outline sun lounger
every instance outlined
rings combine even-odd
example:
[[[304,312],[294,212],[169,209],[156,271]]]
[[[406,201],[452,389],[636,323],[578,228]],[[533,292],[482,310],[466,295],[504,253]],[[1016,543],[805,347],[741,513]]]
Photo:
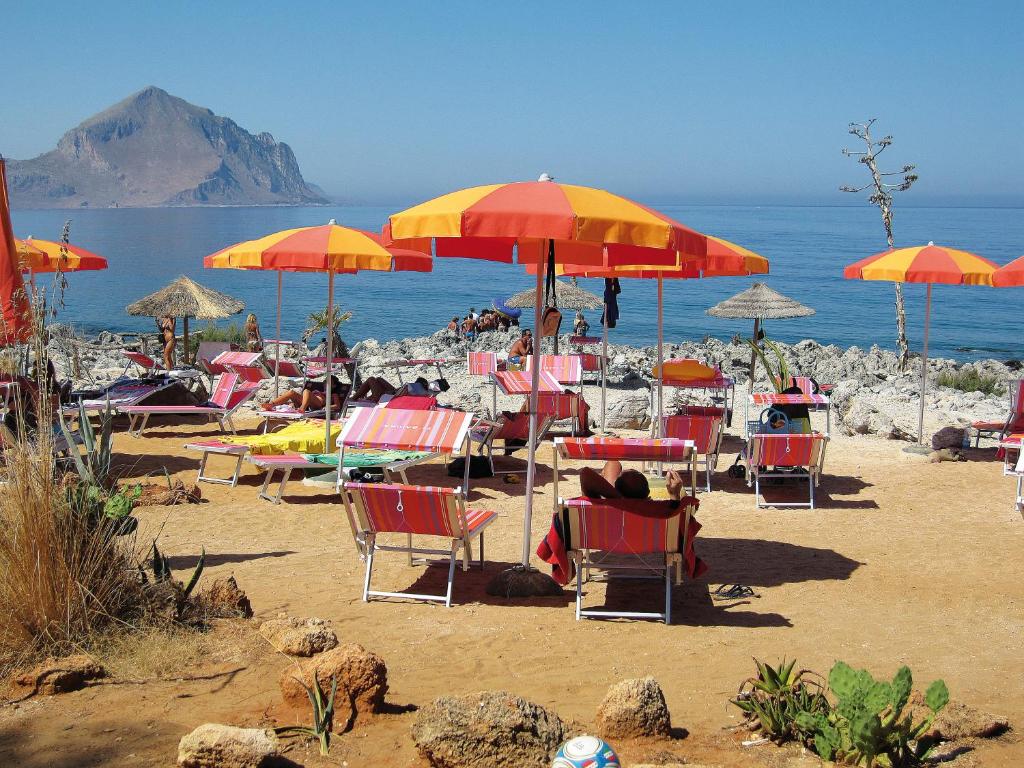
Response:
[[[576,618],[639,618],[660,619],[666,624],[671,623],[671,599],[674,569],[676,583],[681,583],[682,555],[688,548],[687,538],[694,507],[688,504],[681,507],[680,514],[665,518],[644,515],[630,509],[649,502],[625,499],[609,500],[592,500],[580,498],[561,502],[568,532],[567,549],[576,569]],[[610,577],[615,571],[652,572],[664,581],[665,594],[664,611],[658,612],[583,609],[583,584],[592,570],[604,571]],[[633,574],[632,578],[644,578]]]
[[[219,440],[189,442],[183,447],[187,450],[200,451],[202,454],[198,471],[197,482],[208,482],[218,484],[225,484],[235,488],[238,482],[243,460],[249,449],[248,445],[232,444]],[[221,455],[230,456],[236,459],[234,469],[230,477],[225,478],[212,476],[206,473],[208,461],[211,455]]]
[[[490,376],[491,381],[506,395],[529,395],[532,390],[532,372],[511,370],[492,372]],[[542,370],[539,375],[539,393],[562,393],[562,387],[556,378],[549,372]]]
[[[492,393],[492,406],[490,414],[492,419],[497,418],[497,406],[496,402],[497,386],[489,375],[505,369],[505,353],[475,351],[469,351],[467,357],[467,368],[469,376],[486,376],[491,383]]]
[[[1016,476],[1016,495],[1015,506],[1017,511],[1024,517],[1024,451],[1019,451],[1017,460],[1012,473]]]
[[[690,390],[704,390],[713,402],[724,410],[724,423],[730,426],[734,407],[735,383],[732,378],[724,375],[718,368],[706,365],[696,360],[683,358],[665,361],[660,371],[656,366],[652,372],[656,381],[660,376],[662,386]],[[651,407],[653,413],[656,405],[654,400],[656,387],[651,388]]]
[[[662,433],[665,437],[692,441],[697,459],[703,462],[706,480],[705,489],[711,492],[711,478],[716,467],[720,452],[722,437],[722,420],[720,416],[709,416],[685,414],[663,417]]]
[[[550,373],[559,384],[567,385],[581,384],[583,367],[580,355],[551,355],[543,354],[539,356],[540,360],[541,371]],[[525,364],[523,368],[524,372],[531,372],[536,355],[526,356]]]
[[[815,488],[820,480],[828,438],[827,434],[812,433],[808,434],[754,434],[750,436],[745,455],[747,466],[747,484],[754,487],[756,508],[789,506],[814,508]],[[788,479],[809,482],[809,503],[791,502],[761,503],[760,482],[768,478]]]
[[[555,437],[554,442],[553,479],[553,495],[556,511],[559,498],[559,458],[564,460],[605,461],[609,460],[647,462],[684,466],[690,477],[691,496],[696,494],[696,467],[693,441],[672,438],[609,438],[603,437],[573,438]]]
[[[141,437],[152,415],[174,415],[178,416],[201,415],[217,421],[221,430],[235,432],[232,417],[238,409],[255,395],[259,385],[251,383],[240,383],[238,374],[226,373],[217,378],[212,397],[207,405],[190,406],[180,405],[132,405],[118,407],[118,413],[129,415],[129,424],[128,433],[136,437]]]
[[[162,366],[155,360],[151,357],[143,353],[126,350],[123,350],[123,355],[129,360],[123,373],[127,375],[127,372],[133,364],[137,366],[143,375],[154,375],[163,371]]]
[[[826,414],[826,435],[830,434],[831,412],[831,402],[829,397],[823,393],[805,394],[767,393],[759,392],[749,395],[745,420],[747,427],[747,436],[750,434],[749,406],[753,405],[759,408],[784,405],[804,405],[809,408],[825,410]]]
[[[436,456],[452,456],[460,452],[464,452],[465,466],[462,488],[469,490],[470,452],[469,428],[474,415],[453,409],[440,409],[428,411],[416,411],[381,408],[355,408],[346,422],[337,441],[339,448],[339,465],[345,467],[344,456],[347,449],[379,449],[413,451]],[[350,516],[349,520],[357,546],[362,552],[361,543],[354,519]],[[339,487],[343,489],[345,482],[339,472]]]
[[[172,385],[175,381],[168,379],[162,379],[154,382],[129,381],[115,384],[107,388],[101,397],[81,399],[78,404],[70,404],[62,407],[62,411],[66,414],[74,414],[79,412],[80,405],[87,411],[104,411],[109,406],[113,411],[123,406],[141,405],[148,398]]]
[[[362,597],[367,603],[370,597],[389,597],[441,602],[450,608],[457,557],[461,549],[463,570],[468,571],[473,539],[479,538],[479,562],[482,569],[484,560],[484,530],[498,517],[494,511],[467,510],[461,489],[409,485],[346,483],[342,491],[342,498],[356,538],[365,553],[366,566]],[[377,591],[370,589],[375,553],[383,551],[407,552],[411,564],[413,554],[448,556],[448,573],[446,590],[443,595]],[[448,550],[413,546],[413,536],[441,537],[450,541]],[[378,543],[378,537],[385,534],[407,534],[406,546]]]
[[[975,431],[975,448],[979,447],[981,436],[993,437],[1001,441],[1007,435],[1013,433],[1024,432],[1024,379],[1017,379],[1009,382],[1009,412],[1007,418],[1001,422],[988,422],[980,421],[972,423],[972,427]]]

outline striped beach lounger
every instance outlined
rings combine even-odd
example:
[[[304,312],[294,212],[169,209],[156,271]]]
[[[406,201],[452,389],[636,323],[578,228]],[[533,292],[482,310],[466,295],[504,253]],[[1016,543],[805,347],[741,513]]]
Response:
[[[979,447],[981,436],[994,437],[1002,442],[1004,437],[1014,432],[1024,432],[1024,380],[1018,379],[1009,381],[1009,412],[1007,418],[1001,422],[987,422],[981,421],[973,422],[971,426],[975,431],[975,448]],[[1001,453],[1005,453],[1001,447]]]
[[[670,438],[623,438],[601,437],[578,438],[556,437],[554,443],[553,476],[555,507],[557,512],[559,500],[559,460],[600,461],[616,460],[620,461],[653,462],[672,465],[685,465],[689,474],[691,495],[696,495],[696,465],[694,461],[694,446],[692,441]]]
[[[532,390],[532,372],[526,371],[507,370],[490,373],[490,378],[505,395],[529,395]],[[539,375],[539,393],[562,393],[562,387],[556,378],[549,372],[542,370]]]
[[[748,399],[748,409],[745,421],[748,431],[750,427],[749,408],[750,403],[759,408],[769,407],[775,405],[804,405],[809,408],[826,410],[826,435],[830,433],[831,415],[831,401],[827,395],[820,393],[809,394],[785,393],[773,393],[757,392],[750,395]]]
[[[367,603],[371,597],[390,597],[442,602],[450,608],[457,557],[461,550],[463,571],[468,570],[474,539],[479,538],[479,564],[484,567],[484,530],[498,517],[495,511],[467,510],[461,489],[395,484],[346,483],[342,492],[346,511],[365,550],[366,564],[362,598]],[[448,573],[446,589],[443,595],[380,591],[371,589],[372,572],[376,552],[393,551],[407,553],[411,565],[413,554],[448,556]],[[440,537],[449,540],[449,549],[442,549],[413,546],[413,536]],[[377,542],[385,534],[405,534],[408,538],[405,546]]]
[[[221,430],[235,432],[232,416],[242,405],[250,400],[256,393],[258,385],[251,383],[240,384],[238,375],[234,373],[220,374],[216,381],[213,394],[208,404],[195,406],[175,405],[133,405],[119,407],[117,411],[129,416],[129,434],[138,437],[142,435],[152,415],[175,415],[179,416],[202,415],[218,422]]]
[[[151,357],[141,352],[137,352],[124,350],[123,354],[128,360],[124,373],[126,374],[132,364],[136,365],[144,375],[153,375],[163,370],[161,365]]]
[[[711,487],[711,477],[716,468],[721,448],[722,434],[722,420],[720,416],[685,414],[663,417],[662,433],[665,437],[693,441],[696,458],[703,462],[706,479],[705,489],[710,493]]]
[[[731,377],[726,376],[716,367],[706,365],[696,360],[683,358],[666,360],[660,370],[656,366],[652,372],[656,378],[661,377],[662,387],[671,387],[690,390],[704,390],[716,405],[720,405],[725,414],[724,423],[730,425],[734,408],[735,382]],[[652,388],[651,397],[652,413],[655,406],[654,400],[656,388]]]
[[[497,418],[497,406],[496,402],[497,386],[495,381],[489,378],[490,374],[503,370],[505,365],[505,357],[504,353],[480,351],[468,351],[467,356],[467,364],[468,374],[472,376],[488,376],[492,390],[492,408],[490,414],[492,419]]]
[[[543,354],[539,356],[540,360],[541,371],[550,373],[559,384],[577,385],[581,383],[583,370],[581,355],[551,355]],[[523,370],[527,372],[531,371],[536,355],[527,357]]]
[[[755,503],[757,508],[772,506],[780,507],[787,506],[814,508],[815,490],[821,476],[828,436],[820,433],[804,434],[754,434],[750,436],[746,451],[747,473],[747,485],[755,488]],[[807,481],[809,488],[809,502],[789,502],[761,503],[760,481],[764,478],[780,478]]]
[[[688,504],[680,510],[680,514],[665,518],[643,515],[629,508],[638,505],[637,500],[592,500],[580,498],[562,501],[568,531],[567,550],[576,568],[576,618],[639,618],[660,619],[666,624],[671,623],[671,598],[674,569],[676,583],[681,583],[682,555],[689,545],[686,539],[694,507]],[[610,576],[616,571],[654,571],[664,582],[665,598],[663,611],[653,612],[583,609],[583,585],[592,570],[604,571]],[[621,564],[626,557],[635,563]],[[618,556],[614,561],[609,555]]]

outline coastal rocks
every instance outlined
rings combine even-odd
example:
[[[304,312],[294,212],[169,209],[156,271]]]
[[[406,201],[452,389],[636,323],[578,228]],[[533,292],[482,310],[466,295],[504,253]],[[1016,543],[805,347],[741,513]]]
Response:
[[[278,650],[289,655],[307,657],[335,648],[338,644],[338,637],[325,619],[312,617],[304,619],[297,618],[277,619],[266,621],[260,627],[260,633]]]
[[[103,667],[88,656],[82,655],[74,655],[62,658],[48,658],[34,669],[15,678],[13,682],[14,687],[23,697],[34,694],[45,695],[55,695],[75,691],[85,687],[87,682],[105,677],[106,673]]]
[[[931,439],[932,448],[937,451],[943,449],[958,449],[962,447],[966,433],[964,429],[955,427],[944,427],[934,434]]]
[[[208,617],[225,618],[250,618],[254,615],[248,596],[238,586],[233,576],[229,577],[215,580],[208,588],[200,593],[197,600]]]
[[[280,742],[272,729],[242,728],[206,722],[185,736],[179,742],[177,762],[181,768],[262,768],[273,765],[279,756]]]
[[[346,644],[315,656],[301,666],[301,675],[291,666],[285,669],[280,678],[279,683],[285,705],[295,713],[305,715],[309,707],[308,697],[303,684],[312,687],[314,676],[325,694],[330,691],[333,679],[337,681],[333,730],[338,733],[344,732],[362,715],[382,712],[388,687],[386,665],[380,657],[357,644]]]
[[[644,429],[649,427],[651,423],[650,402],[649,390],[645,386],[643,389],[623,390],[609,389],[606,407],[606,419],[608,427],[614,429]],[[592,408],[596,405],[592,403]]]
[[[667,737],[671,731],[671,720],[662,689],[653,677],[623,680],[611,686],[597,711],[596,722],[599,733],[606,738]]]
[[[548,768],[554,753],[567,736],[566,727],[558,716],[531,702],[503,691],[496,691],[453,697],[441,697],[419,710],[412,731],[412,737],[421,756],[437,768]]]

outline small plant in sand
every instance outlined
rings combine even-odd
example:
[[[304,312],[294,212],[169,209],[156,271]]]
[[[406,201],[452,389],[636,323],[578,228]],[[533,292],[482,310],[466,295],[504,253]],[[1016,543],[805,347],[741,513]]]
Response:
[[[331,689],[329,697],[325,699],[315,672],[312,676],[312,686],[308,686],[301,680],[294,678],[306,690],[311,706],[313,723],[312,727],[302,726],[286,726],[275,729],[278,734],[301,734],[316,738],[319,742],[320,754],[324,756],[329,755],[330,745],[330,736],[333,720],[335,699],[338,685],[336,677],[332,676],[331,681]]]
[[[162,604],[168,609],[169,617],[175,621],[181,621],[190,605],[189,600],[203,572],[205,565],[205,548],[202,549],[199,559],[188,582],[184,584],[173,579],[168,559],[158,548],[155,540],[152,544],[150,564],[151,576],[147,575],[142,565],[137,566],[140,577],[153,603]]]
[[[754,658],[758,672],[757,676],[749,678],[742,683],[737,695],[731,702],[744,712],[746,724],[777,744],[793,739],[806,740],[810,732],[803,731],[798,725],[798,716],[805,715],[815,717],[828,713],[830,709],[820,677],[806,670],[796,670],[796,660],[787,663],[784,659],[776,668]]]
[[[759,342],[752,340],[745,340],[746,344],[751,348],[766,370],[769,381],[777,392],[781,393],[785,389],[790,378],[790,371],[788,363],[777,344],[766,337]],[[763,343],[771,352],[775,361],[770,360],[761,344]]]

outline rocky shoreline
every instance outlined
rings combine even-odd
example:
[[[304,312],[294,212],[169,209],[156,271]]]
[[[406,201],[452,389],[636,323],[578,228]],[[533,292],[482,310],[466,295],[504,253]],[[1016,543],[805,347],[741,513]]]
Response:
[[[792,345],[779,344],[793,371],[814,377],[819,383],[833,384],[833,431],[907,440],[916,435],[920,358],[912,359],[909,372],[899,372],[896,353],[874,346],[867,350],[826,345],[807,339]],[[353,345],[352,354],[360,360],[360,376],[380,375],[397,382],[399,369],[387,366],[389,360],[412,358],[445,358],[442,371],[452,388],[441,396],[442,403],[481,413],[491,409],[491,388],[483,378],[466,375],[466,355],[469,350],[507,351],[517,334],[513,332],[491,332],[470,343],[443,330],[430,336],[381,342],[371,338]],[[1005,382],[1022,376],[1020,363],[990,360],[962,363],[948,359],[933,359],[928,362],[929,388],[925,413],[925,432],[930,435],[946,426],[966,428],[975,420],[1004,420],[1008,409],[1006,391],[992,395],[937,386],[939,375],[969,369]],[[72,379],[76,388],[101,385],[117,378],[125,370],[121,349],[160,348],[155,335],[117,334],[106,332],[90,338],[75,337],[63,326],[56,326],[52,335],[51,354],[60,377]],[[644,429],[651,424],[651,369],[656,361],[656,348],[609,344],[609,369],[607,423],[611,429]],[[718,366],[737,381],[737,409],[741,415],[748,382],[750,348],[739,342],[709,338],[701,342],[665,343],[665,358],[690,357]],[[583,392],[591,407],[592,419],[599,419],[600,388],[588,378]],[[519,408],[522,398],[505,398],[498,394],[498,410]],[[674,389],[666,394],[666,408],[691,396]],[[771,389],[760,365],[754,389]],[[309,353],[304,346],[287,351],[293,358]],[[560,339],[561,351],[569,350],[568,335]],[[406,369],[400,371],[406,381],[417,372]],[[431,368],[421,375],[437,377]],[[274,384],[267,382],[265,389],[268,395]]]

